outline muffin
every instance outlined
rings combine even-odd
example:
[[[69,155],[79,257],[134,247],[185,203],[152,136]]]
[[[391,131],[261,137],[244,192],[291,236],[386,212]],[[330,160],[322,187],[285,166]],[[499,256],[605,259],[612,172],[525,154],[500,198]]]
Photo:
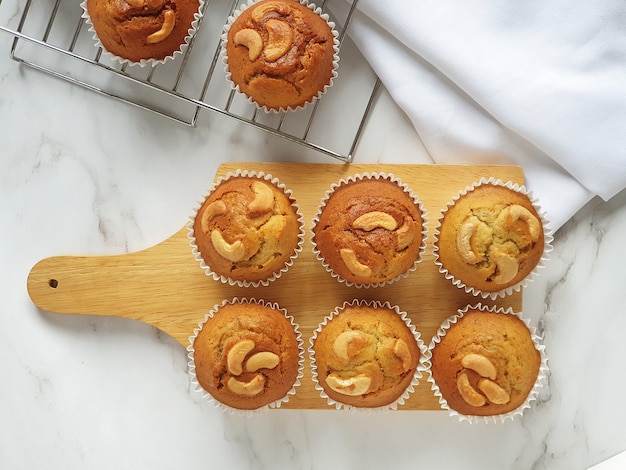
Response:
[[[188,347],[192,379],[215,400],[229,408],[240,410],[255,410],[266,406],[279,407],[294,391],[302,375],[303,355],[298,327],[290,316],[277,305],[255,300],[235,299],[229,302],[225,301],[208,315],[204,323],[196,329]]]
[[[186,45],[196,28],[203,3],[199,0],[119,0],[86,0],[82,5],[85,11],[83,15],[91,25],[91,29],[95,32],[97,42],[108,52],[123,61],[144,65],[149,62],[153,64],[172,57]]]
[[[296,109],[317,98],[330,86],[336,74],[339,45],[333,23],[313,5],[295,0],[263,0],[256,2],[251,0],[230,18],[223,36],[223,45],[227,76],[234,86],[260,107],[272,111]]]
[[[457,315],[444,322],[429,346],[430,361],[429,380],[443,407],[464,416],[489,416],[504,415],[515,410],[520,414],[534,396],[531,392],[538,383],[538,377],[544,374],[545,362],[542,346],[523,320],[511,310],[489,308],[480,305],[468,306]]]
[[[338,281],[365,287],[385,285],[409,274],[417,265],[425,248],[426,230],[426,212],[419,200],[410,189],[392,176],[374,173],[349,178],[333,185],[325,197],[314,220],[312,243],[317,257]]]
[[[406,315],[388,303],[353,301],[338,308],[318,326],[312,337],[310,352],[313,369],[313,379],[316,383],[316,387],[329,402],[340,408],[395,408],[410,395],[422,374],[418,366],[426,349],[417,332]]]
[[[244,286],[267,285],[286,271],[301,250],[304,231],[302,217],[290,191],[269,175],[253,172],[240,171],[220,179],[195,213],[189,225],[191,242],[196,258],[208,274],[221,281]]]
[[[491,179],[484,180],[459,194],[442,213],[435,235],[435,257],[441,271],[457,285],[476,295],[496,297],[521,286],[521,282],[527,278],[539,264],[549,245],[548,237],[544,230],[544,221],[527,193],[518,186]]]

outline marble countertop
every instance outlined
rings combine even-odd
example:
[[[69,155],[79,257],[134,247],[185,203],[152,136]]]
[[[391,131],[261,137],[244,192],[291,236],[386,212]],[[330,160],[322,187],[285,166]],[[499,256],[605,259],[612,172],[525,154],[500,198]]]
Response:
[[[626,221],[626,192],[606,203],[593,200],[556,233],[551,261],[523,293],[524,313],[543,336],[550,365],[549,381],[524,417],[501,424],[462,424],[441,411],[407,411],[376,415],[349,414],[328,410],[275,410],[248,418],[225,414],[208,403],[189,384],[186,351],[172,338],[145,324],[120,318],[56,314],[37,309],[28,296],[25,279],[38,260],[60,254],[116,254],[147,248],[167,238],[184,225],[192,204],[207,188],[219,164],[225,161],[329,162],[329,157],[211,112],[202,112],[196,128],[186,127],[17,64],[9,58],[11,36],[0,35],[0,266],[0,469],[69,468],[389,468],[585,469],[626,449],[626,411],[622,398],[625,388],[626,329],[624,276]],[[412,125],[382,89],[354,156],[357,163],[432,163]]]

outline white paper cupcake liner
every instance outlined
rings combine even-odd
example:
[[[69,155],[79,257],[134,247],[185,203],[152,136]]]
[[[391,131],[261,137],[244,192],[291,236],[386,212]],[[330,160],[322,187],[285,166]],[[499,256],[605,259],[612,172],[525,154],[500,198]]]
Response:
[[[512,308],[495,307],[489,307],[479,303],[475,305],[468,305],[444,321],[441,325],[429,344],[424,362],[426,371],[428,375],[427,381],[431,383],[431,387],[442,409],[447,411],[449,416],[458,418],[460,422],[476,423],[480,422],[491,423],[502,423],[508,420],[512,420],[519,416],[522,416],[525,410],[531,407],[532,402],[536,399],[540,388],[542,388],[547,379],[548,369],[548,360],[541,337],[536,334],[535,328],[530,327],[530,321],[522,317],[521,313],[514,312]],[[469,310],[479,310],[485,312],[491,312],[514,315],[521,319],[529,329],[533,343],[540,354],[541,360],[538,375],[532,388],[523,404],[514,410],[504,414],[487,416],[467,415],[458,412],[450,407],[442,394],[433,377],[431,367],[432,352],[450,327],[458,322]]]
[[[550,253],[553,248],[551,244],[553,240],[552,231],[545,213],[538,204],[538,201],[525,186],[490,177],[491,178],[483,178],[462,190],[450,201],[442,211],[436,227],[434,231],[433,253],[435,258],[434,262],[438,267],[440,272],[456,286],[465,290],[465,292],[475,296],[479,296],[484,299],[488,298],[494,300],[500,297],[504,297],[513,293],[519,291],[535,278],[544,267],[546,262],[550,259]],[[439,258],[439,248],[438,244],[440,232],[441,223],[446,213],[459,199],[479,186],[485,184],[489,184],[498,186],[502,186],[526,195],[539,216],[543,226],[544,238],[544,249],[541,257],[538,263],[535,267],[524,279],[513,285],[497,291],[491,292],[486,292],[468,285],[461,280],[457,278],[445,268]]]
[[[108,57],[122,65],[137,65],[141,67],[153,67],[174,59],[185,52],[189,46],[191,40],[197,31],[203,16],[205,5],[204,0],[199,0],[198,11],[194,14],[194,18],[188,31],[188,33],[180,47],[170,55],[162,59],[142,59],[139,61],[135,61],[119,56],[108,51],[101,41],[95,29],[88,12],[87,6],[88,0],[83,0],[80,5],[83,10],[81,17],[84,19],[88,27],[88,31],[92,33],[95,47],[100,48]]]
[[[223,283],[227,283],[232,286],[245,287],[252,287],[267,286],[277,279],[291,267],[301,252],[304,241],[305,231],[304,218],[299,206],[296,202],[291,190],[270,174],[267,174],[261,171],[252,171],[239,169],[234,173],[230,172],[223,176],[218,178],[213,184],[207,193],[199,200],[195,206],[187,224],[188,236],[194,257],[207,276],[211,277],[215,280]],[[293,253],[290,258],[280,270],[274,273],[266,279],[257,281],[247,281],[235,280],[226,276],[213,272],[210,266],[204,261],[196,243],[196,239],[193,228],[195,219],[198,212],[206,198],[223,182],[234,177],[245,177],[262,179],[271,183],[275,186],[283,191],[292,202],[292,206],[296,212],[299,226],[298,243]]]
[[[354,300],[351,302],[345,301],[343,305],[337,308],[327,316],[323,320],[314,331],[309,340],[310,346],[308,349],[311,366],[312,378],[315,385],[315,389],[319,392],[321,397],[326,400],[329,406],[334,406],[336,410],[341,410],[359,413],[378,413],[392,411],[403,405],[406,401],[414,392],[420,381],[426,368],[427,348],[422,339],[420,334],[410,320],[406,312],[400,310],[398,306],[393,306],[387,301],[383,303],[379,301]],[[400,316],[413,335],[420,350],[420,360],[410,383],[403,393],[395,400],[390,404],[378,407],[360,407],[347,404],[337,401],[329,397],[319,382],[314,345],[318,335],[327,324],[348,306],[368,306],[378,308],[385,308],[393,310]]]
[[[297,389],[301,384],[301,380],[303,376],[304,362],[304,342],[298,325],[292,316],[288,314],[286,310],[282,308],[276,303],[269,303],[262,300],[251,298],[239,298],[235,297],[231,300],[225,300],[220,304],[216,304],[210,312],[206,314],[204,320],[198,324],[198,327],[193,330],[193,334],[189,338],[189,344],[187,348],[188,354],[188,370],[190,377],[190,382],[196,391],[202,393],[203,398],[212,403],[215,407],[231,414],[249,417],[263,412],[269,409],[275,409],[280,408],[283,404],[288,402],[291,396],[295,394]],[[235,408],[225,404],[216,399],[199,384],[196,374],[196,369],[194,357],[195,350],[194,345],[195,340],[205,323],[217,313],[222,306],[229,304],[237,304],[240,303],[254,303],[272,308],[281,312],[290,322],[293,327],[295,332],[299,350],[298,373],[295,381],[292,387],[282,398],[261,407],[252,410]]]
[[[331,186],[325,193],[314,217],[311,228],[311,242],[316,259],[321,262],[326,271],[339,282],[344,283],[347,287],[368,288],[376,288],[391,284],[410,275],[414,271],[422,261],[424,253],[426,249],[428,214],[422,202],[409,186],[405,184],[398,178],[391,174],[374,172],[370,173],[365,173],[349,176],[334,183]],[[392,279],[376,283],[366,284],[349,281],[345,279],[333,270],[331,266],[326,262],[315,241],[315,236],[314,229],[317,224],[327,202],[338,187],[354,182],[368,179],[373,179],[388,180],[395,183],[406,192],[418,207],[421,213],[422,219],[422,239],[416,260],[408,270]]]
[[[224,67],[226,79],[230,84],[232,89],[246,97],[247,101],[255,106],[259,110],[269,113],[275,113],[293,111],[302,109],[320,99],[332,87],[333,81],[338,76],[339,56],[340,43],[338,39],[338,33],[335,28],[335,23],[331,21],[329,15],[323,12],[322,9],[307,0],[297,0],[303,5],[307,7],[326,21],[332,31],[334,44],[333,47],[334,51],[332,75],[328,84],[315,95],[303,104],[296,106],[281,107],[277,109],[259,105],[252,97],[241,91],[240,87],[232,81],[232,79],[228,64],[226,49],[228,41],[228,34],[232,25],[241,13],[261,0],[247,0],[247,3],[241,5],[228,19],[221,37],[221,56]]]

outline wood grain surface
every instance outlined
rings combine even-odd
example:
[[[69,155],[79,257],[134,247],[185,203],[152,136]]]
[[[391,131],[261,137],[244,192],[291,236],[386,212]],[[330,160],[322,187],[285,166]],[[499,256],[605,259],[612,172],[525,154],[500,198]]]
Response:
[[[521,310],[522,302],[521,292],[493,301],[476,298],[455,287],[438,272],[432,253],[433,231],[441,210],[460,190],[483,177],[494,177],[520,184],[524,183],[523,169],[515,166],[410,165],[264,163],[225,163],[219,167],[216,177],[241,169],[255,170],[270,173],[291,189],[304,215],[306,232],[302,253],[288,272],[267,287],[241,288],[230,286],[207,277],[193,257],[185,227],[157,245],[141,251],[117,255],[95,256],[60,256],[43,259],[32,268],[27,281],[28,292],[33,302],[42,309],[57,313],[119,316],[147,323],[170,335],[186,348],[193,330],[209,310],[226,299],[237,297],[257,298],[277,303],[295,317],[300,326],[307,349],[312,332],[326,315],[343,302],[358,299],[389,301],[407,313],[427,345],[443,320],[468,304],[483,303]],[[417,270],[401,281],[380,288],[360,289],[339,283],[327,273],[313,254],[310,239],[311,222],[321,199],[330,185],[344,177],[365,172],[381,172],[392,174],[407,184],[422,201],[426,210],[429,230],[426,252]],[[305,361],[305,374],[296,394],[284,407],[302,409],[331,409],[312,385],[308,352]],[[424,377],[412,396],[399,410],[436,410],[439,405]],[[190,201],[190,214],[196,201]]]

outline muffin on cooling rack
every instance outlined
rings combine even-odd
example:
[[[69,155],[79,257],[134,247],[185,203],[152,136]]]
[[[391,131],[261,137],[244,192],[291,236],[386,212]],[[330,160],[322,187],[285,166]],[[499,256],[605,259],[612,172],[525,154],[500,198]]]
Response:
[[[123,63],[146,65],[155,65],[173,57],[184,50],[196,29],[200,18],[203,6],[203,0],[85,0],[82,4],[84,11],[83,16],[94,33],[95,43]]]
[[[296,109],[320,97],[332,83],[336,75],[339,45],[333,23],[314,5],[309,5],[306,0],[251,0],[229,18],[222,40],[227,77],[236,89],[243,93],[261,108],[272,111]]]

